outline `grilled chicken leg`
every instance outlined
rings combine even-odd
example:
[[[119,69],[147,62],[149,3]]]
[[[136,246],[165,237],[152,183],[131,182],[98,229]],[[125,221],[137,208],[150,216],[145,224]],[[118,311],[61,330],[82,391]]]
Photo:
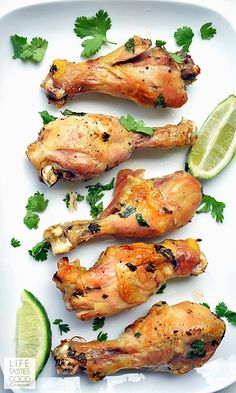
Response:
[[[99,259],[93,267],[88,270],[80,266],[79,260],[69,263],[68,258],[63,258],[58,261],[58,270],[53,278],[58,288],[63,292],[66,308],[70,311],[75,311],[78,319],[87,320],[96,317],[113,315],[127,309],[132,308],[147,301],[150,295],[152,295],[168,280],[175,277],[201,274],[206,269],[207,263],[205,256],[201,251],[197,241],[192,239],[186,240],[166,240],[159,244],[135,243],[109,247],[102,253]]]
[[[204,306],[186,301],[169,307],[165,302],[160,302],[154,305],[146,316],[140,318],[126,328],[123,334],[118,339],[106,342],[93,341],[89,342],[79,342],[74,339],[68,340],[62,340],[60,345],[54,349],[57,372],[61,374],[73,375],[81,370],[85,372],[90,380],[95,382],[120,370],[147,368],[155,371],[166,371],[178,375],[186,373],[195,367],[200,367],[212,357],[220,343],[225,333],[225,323]]]
[[[85,114],[82,116],[71,116],[51,122],[42,128],[37,141],[28,146],[27,151],[27,155],[34,166],[40,178],[49,186],[53,185],[60,178],[73,181],[84,181],[100,174],[127,160],[135,149],[152,148],[169,149],[175,147],[180,147],[193,144],[196,138],[196,127],[194,123],[189,120],[183,120],[177,125],[168,125],[156,128],[154,135],[150,137],[140,133],[128,132],[120,123],[118,119],[112,116],[97,114]]]
[[[182,63],[177,64],[169,54],[161,48],[156,47],[150,48],[152,44],[151,40],[141,38],[137,36],[133,36],[133,50],[128,50],[126,45],[124,45],[105,56],[90,60],[85,61],[78,64],[64,60],[55,59],[46,78],[41,85],[44,88],[49,101],[54,103],[60,108],[68,98],[72,98],[80,93],[89,92],[98,92],[128,99],[144,107],[169,107],[180,108],[187,100],[187,94],[185,90],[186,85],[192,83],[200,72],[200,68],[194,64],[190,56],[184,52],[182,55],[183,59]]]
[[[136,237],[152,237],[163,235],[184,225],[190,221],[197,209],[202,199],[202,191],[200,183],[189,173],[182,171],[178,171],[173,174],[154,179],[144,179],[140,176],[144,171],[122,170],[119,172],[113,200],[97,220],[89,221],[85,220],[69,222],[49,227],[44,233],[44,239],[51,244],[53,253],[55,255],[67,252],[79,245],[82,242],[100,236],[109,235],[133,238]]]

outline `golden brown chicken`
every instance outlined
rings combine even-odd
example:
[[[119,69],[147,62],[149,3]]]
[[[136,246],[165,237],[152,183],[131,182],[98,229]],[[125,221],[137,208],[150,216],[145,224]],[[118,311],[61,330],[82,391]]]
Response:
[[[57,286],[63,292],[66,308],[70,311],[75,311],[78,319],[86,320],[97,317],[113,315],[127,309],[129,309],[147,301],[150,295],[152,295],[168,280],[175,277],[180,277],[192,275],[198,275],[204,272],[207,265],[207,261],[200,249],[197,241],[193,239],[185,240],[166,240],[158,244],[137,243],[108,247],[101,255],[95,265],[88,270],[80,266],[79,260],[70,263],[68,258],[63,258],[58,261],[58,270],[53,278]]]
[[[195,213],[202,199],[202,188],[199,182],[190,174],[183,171],[179,171],[169,175],[153,179],[143,179],[140,175],[145,171],[141,170],[121,170],[118,175],[114,196],[113,200],[98,219],[90,221],[86,220],[74,221],[56,225],[49,227],[44,233],[44,239],[51,244],[53,253],[55,255],[67,252],[79,245],[82,241],[87,241],[92,238],[107,235],[135,238],[146,237],[152,237],[163,235],[180,227],[188,223]]]
[[[112,116],[97,114],[85,114],[82,116],[71,116],[53,121],[43,127],[36,142],[29,145],[26,153],[43,182],[50,186],[54,184],[60,178],[72,181],[84,181],[100,174],[127,160],[135,149],[152,148],[168,149],[190,145],[196,140],[196,127],[194,123],[189,120],[183,120],[177,125],[168,125],[156,128],[152,137],[140,133],[130,132],[125,129],[120,123],[118,119]]]
[[[187,100],[187,94],[185,90],[186,85],[192,83],[200,72],[200,68],[194,64],[191,58],[188,54],[182,54],[183,61],[180,63],[176,63],[166,50],[156,47],[150,48],[152,44],[151,40],[141,38],[135,35],[132,39],[133,44],[131,48],[126,44],[115,50],[109,54],[95,59],[85,61],[78,64],[64,60],[55,59],[46,78],[42,83],[42,87],[44,88],[49,101],[54,103],[59,107],[63,105],[68,98],[72,98],[81,93],[88,92],[100,92],[119,97],[128,99],[144,107],[169,107],[180,108]]]
[[[89,342],[79,342],[74,339],[68,340],[62,340],[60,345],[54,349],[57,372],[61,374],[73,375],[81,370],[85,372],[90,380],[95,382],[120,370],[147,368],[155,371],[166,371],[178,375],[186,373],[195,367],[200,367],[211,358],[220,344],[225,332],[225,323],[204,306],[186,301],[175,305],[170,306],[163,302],[156,303],[145,317],[141,317],[125,329],[124,333],[118,339],[106,342],[93,341]]]

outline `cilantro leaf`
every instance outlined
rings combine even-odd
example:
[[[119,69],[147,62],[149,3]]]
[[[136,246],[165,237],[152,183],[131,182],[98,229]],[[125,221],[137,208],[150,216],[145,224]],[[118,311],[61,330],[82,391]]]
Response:
[[[38,243],[34,246],[33,246],[31,250],[28,250],[29,255],[30,255],[37,261],[43,261],[47,260],[47,256],[49,248],[50,248],[50,244],[44,240]]]
[[[204,341],[203,341],[197,340],[199,341],[196,341],[191,344],[192,350],[187,353],[187,358],[189,359],[193,359],[197,357],[204,357],[206,353],[206,351],[204,349],[205,345]]]
[[[183,62],[183,56],[179,53],[169,52],[165,47],[166,41],[158,40],[157,39],[155,44],[157,48],[158,47],[159,47],[163,49],[169,56],[174,61],[178,64]]]
[[[27,212],[24,218],[24,224],[29,227],[27,228],[34,229],[32,228],[36,229],[38,228],[38,224],[40,220],[39,215],[33,212],[41,212],[45,210],[48,204],[48,200],[44,198],[44,194],[42,193],[41,195],[38,191],[33,195],[28,198],[28,202],[26,206]]]
[[[197,214],[210,212],[213,219],[214,218],[218,223],[222,223],[224,219],[224,215],[223,214],[225,206],[226,206],[224,202],[220,202],[218,201],[214,198],[208,195],[203,195],[203,198],[201,203],[196,213],[198,213]]]
[[[27,39],[28,38],[16,35],[10,37],[13,45],[14,55],[13,54],[13,59],[17,59],[18,58],[24,60],[30,60],[36,62],[40,62],[43,58],[46,51],[48,45],[48,41],[39,37],[33,37],[30,43],[27,42]]]
[[[81,55],[87,58],[93,55],[98,52],[101,47],[104,43],[110,43],[115,44],[107,40],[107,32],[111,27],[111,20],[107,12],[103,10],[99,10],[96,15],[91,17],[82,16],[76,18],[75,24],[74,31],[78,37],[82,38],[89,37],[94,37],[83,41],[82,46],[84,49]]]
[[[154,106],[156,108],[165,108],[166,106],[164,98],[162,94],[161,93],[158,97]]]
[[[129,39],[128,39],[126,43],[124,45],[127,51],[134,53],[135,51],[135,46],[134,39],[133,37]]]
[[[21,58],[20,57],[20,53],[21,55],[22,48],[27,42],[27,38],[25,37],[19,36],[15,34],[15,35],[10,37],[13,47],[14,52],[13,59]]]
[[[34,212],[41,212],[45,210],[48,205],[48,200],[44,198],[44,194],[43,193],[41,194],[37,191],[34,195],[29,197],[28,200],[28,202],[26,206],[26,209],[31,211]]]
[[[84,48],[81,54],[82,57],[88,58],[96,54],[102,46],[103,42],[102,38],[98,37],[94,37],[94,38],[84,40],[82,43],[82,47]]]
[[[229,310],[225,303],[224,302],[220,302],[215,308],[215,312],[218,317],[225,317],[228,321],[229,322],[236,325],[236,312]]]
[[[158,47],[164,47],[166,43],[166,41],[160,40],[156,40],[155,44],[157,48]]]
[[[175,33],[174,32],[174,37],[177,45],[180,46],[182,46],[182,50],[185,52],[188,52],[189,50],[190,45],[191,45],[194,34],[191,28],[186,26],[184,26],[182,27],[177,29]]]
[[[105,318],[106,317],[100,317],[102,318],[96,317],[93,322],[93,331],[95,331],[102,328],[104,326]]]
[[[12,238],[11,241],[11,246],[15,248],[22,246],[21,245],[20,241],[15,238]]]
[[[77,195],[76,200],[79,202],[83,201],[85,198],[84,196],[78,193],[76,193]]]
[[[65,111],[61,111],[61,114],[64,116],[70,116],[74,115],[79,116],[83,116],[87,114],[84,112],[78,112],[72,111],[68,109],[63,110]]]
[[[137,219],[139,225],[145,227],[149,227],[148,223],[146,222],[141,213],[137,213],[136,215],[136,219]]]
[[[174,61],[178,64],[182,63],[184,60],[184,59],[181,53],[168,52],[169,55],[172,59]]]
[[[32,60],[37,61],[35,62],[40,62],[44,56],[45,53],[48,45],[48,41],[39,37],[35,37],[31,40],[32,56]]]
[[[120,124],[128,131],[136,132],[140,132],[152,136],[156,128],[154,127],[149,127],[145,126],[144,122],[145,121],[141,120],[136,121],[133,117],[132,115],[128,114],[127,117],[126,117],[122,115],[119,119]]]
[[[210,309],[210,307],[207,303],[203,302],[204,303],[199,303],[202,305],[209,309]]]
[[[227,307],[225,303],[223,302],[222,302],[218,304],[215,308],[216,315],[220,317],[224,317],[227,311]]]
[[[156,294],[160,294],[164,293],[164,291],[166,287],[166,283],[164,283],[159,289],[156,293]]]
[[[135,213],[136,210],[137,209],[131,206],[129,206],[123,210],[119,213],[117,214],[122,218],[126,218],[132,214]]]
[[[97,337],[97,340],[100,341],[106,341],[108,337],[108,334],[101,331],[100,331]]]
[[[141,332],[137,332],[133,335],[138,338],[143,334]]]
[[[28,210],[23,220],[24,223],[28,228],[33,229],[37,229],[40,220],[39,215],[35,213],[30,210]]]
[[[57,117],[53,117],[55,116],[49,114],[48,111],[45,110],[45,111],[38,112],[40,115],[43,121],[44,126],[45,125],[57,119]]]
[[[200,30],[201,38],[204,40],[208,40],[212,38],[213,38],[216,33],[216,29],[212,27],[212,23],[210,22],[208,22],[201,26]]]
[[[64,323],[65,324],[61,323],[64,321],[61,319],[55,319],[53,323],[53,324],[58,325],[60,332],[61,336],[63,332],[68,333],[66,332],[70,331],[70,329],[69,325]]]
[[[63,200],[65,203],[67,208],[69,208],[70,200],[70,194],[68,193],[66,193],[65,198],[64,196]]]
[[[105,194],[101,191],[110,190],[114,187],[114,181],[115,179],[113,178],[110,183],[103,185],[100,183],[98,183],[94,185],[86,186],[87,189],[88,187],[88,193],[86,197],[86,201],[89,203],[90,207],[90,214],[92,218],[96,219],[99,214],[103,211],[103,201],[98,204],[96,203],[101,200],[104,195]]]

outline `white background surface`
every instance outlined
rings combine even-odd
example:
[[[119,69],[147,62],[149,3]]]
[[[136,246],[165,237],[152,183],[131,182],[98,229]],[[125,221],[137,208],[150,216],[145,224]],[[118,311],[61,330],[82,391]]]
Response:
[[[187,104],[187,105],[183,110],[183,111],[178,113],[178,114],[173,115],[171,120],[175,121],[176,120],[183,114],[187,116],[192,115],[192,105],[197,102],[197,94],[199,94],[199,91],[201,87],[203,92],[205,87],[204,83],[208,78],[208,76],[203,74],[200,78],[199,76],[199,81],[196,83],[200,86],[199,87],[195,86],[191,88],[190,99],[192,100],[193,104]],[[31,4],[35,4],[36,2],[29,0],[12,1],[12,0],[9,1],[1,0],[0,7],[0,14],[3,14],[6,10],[13,9],[18,7],[22,4],[26,5]],[[211,107],[214,107],[214,103],[215,104],[222,98],[224,98],[224,94],[221,98],[221,94],[230,93],[230,85],[227,81],[227,77],[226,80],[226,84],[223,88],[223,92],[215,91],[214,92],[212,99],[212,103]],[[50,200],[50,192],[41,185],[37,189],[37,181],[34,176],[33,178],[33,173],[27,165],[27,170],[29,174],[29,179],[28,181],[33,183],[34,190],[39,189],[42,193],[42,191],[46,192],[46,193]],[[40,119],[35,120],[35,116],[37,115],[32,115],[32,119],[30,115],[30,119],[32,120],[32,124],[34,124],[33,130],[31,132],[31,139],[27,141],[29,142],[31,141],[35,138],[38,131],[40,127]],[[49,49],[48,52],[48,58],[45,59],[43,67],[46,70],[48,67],[49,62],[56,54],[59,50],[59,45],[57,48]],[[225,194],[224,193],[223,190],[219,190],[215,187],[214,183],[209,183],[209,185],[207,185],[207,190],[210,194],[211,192],[211,187],[213,191],[212,194],[216,195],[221,201],[221,195]],[[106,113],[111,113],[118,114],[112,109],[113,105],[113,101],[112,101],[109,106],[110,99],[106,100],[106,98],[104,102],[103,100],[103,106],[105,102],[108,107],[106,111],[102,110],[102,104],[99,108],[99,104],[98,107],[98,111]],[[211,222],[211,218],[209,217],[198,217],[201,223],[202,227],[212,225],[212,228],[214,228],[214,222]],[[54,111],[52,107],[48,108],[46,101],[43,100],[43,96],[41,94],[40,98],[38,97],[37,96],[37,100],[39,100],[41,107],[37,110],[48,109],[50,113]],[[198,232],[197,231],[197,226],[196,228],[192,228],[196,231],[192,234],[189,227],[184,233],[184,231],[175,235],[176,238],[180,238],[185,236],[181,233],[186,234],[186,236],[193,235]],[[195,119],[200,126],[201,122],[208,112],[210,107],[207,98],[206,100],[206,108],[205,113],[203,109],[201,116],[200,120],[199,120],[195,118]],[[212,46],[210,42],[206,44],[202,42],[202,47],[206,54],[208,51],[208,44],[209,46],[209,50],[212,50],[212,55],[212,56],[216,56],[216,54],[212,48]],[[24,195],[22,199],[21,206],[24,206],[24,204],[27,198],[26,196],[30,195],[28,189],[28,183],[26,186],[26,192],[22,191]],[[234,384],[234,385],[224,390],[225,393],[232,393],[236,391],[236,384]],[[58,298],[58,310],[64,309],[63,308],[62,300],[60,299],[60,295],[59,293],[57,294]],[[231,173],[233,173],[232,169],[226,170],[227,171],[224,178],[224,182],[225,182],[225,178],[229,177],[230,178],[231,177]],[[85,101],[81,103],[80,109],[82,110],[88,107],[87,106],[86,99]],[[175,154],[176,160],[181,160],[181,156],[183,156],[183,153],[172,153]],[[163,165],[168,163],[164,159],[169,160],[170,155],[165,155],[161,158],[164,160]],[[20,61],[16,62],[16,63],[15,67],[19,66],[19,71],[23,70],[24,69],[20,67],[25,67],[20,64]],[[135,107],[133,105],[132,107],[132,111],[135,115],[139,116],[139,114],[138,110],[133,108]],[[59,205],[56,211],[57,213],[61,211],[63,209],[63,205]],[[66,54],[61,55],[64,50],[65,52],[65,46],[63,45],[62,44],[62,48],[60,56],[66,57]],[[155,115],[151,114],[150,119],[154,126],[154,116]],[[50,271],[54,272],[55,270],[55,266],[49,266]],[[36,269],[39,271],[40,267],[36,265],[35,264],[32,268],[32,269]],[[111,173],[109,173],[106,178],[106,180],[110,180],[111,176],[112,177]],[[40,228],[42,229],[46,224],[46,219],[45,221],[42,217],[42,221],[44,220],[43,224]],[[40,229],[37,234],[36,236],[35,234],[35,239],[40,236]],[[63,214],[65,215],[65,219],[67,219],[67,215],[66,217],[67,212],[63,210]],[[39,35],[44,36],[43,32],[43,28],[42,28]],[[175,285],[178,285],[178,288],[181,289],[181,284],[176,283],[175,281]],[[78,42],[76,38],[76,37],[72,38],[72,44],[74,38],[74,42]],[[104,248],[105,243],[101,244],[100,243],[100,248]],[[70,108],[76,110],[76,109],[75,105],[73,108],[71,104],[70,103]],[[227,7],[227,1],[224,1],[224,7]],[[141,315],[139,310],[137,311],[135,315]],[[197,47],[196,49],[193,45],[193,51],[197,52]],[[62,190],[65,189],[65,185],[64,188],[59,189],[58,191],[63,192]],[[55,222],[58,221],[58,219],[55,220],[50,222],[50,224]],[[40,72],[39,76],[43,75],[43,73],[41,69]],[[15,32],[18,32],[13,29],[12,34],[17,33]],[[29,76],[30,74],[31,67],[25,66],[29,68]],[[201,61],[197,59],[197,61],[201,66]],[[74,315],[70,315],[70,319],[72,320]],[[219,180],[218,186],[219,186],[221,182],[219,178],[218,182]],[[30,239],[30,243],[34,244],[34,242]],[[207,293],[205,293],[205,299],[207,299]],[[25,106],[29,105],[28,104],[25,100]],[[136,165],[136,164],[133,160],[132,165]],[[227,212],[226,214],[226,218],[230,219],[231,218],[227,216]],[[37,111],[34,106],[34,112],[38,112]],[[229,203],[232,203],[232,200],[229,199]],[[61,317],[62,313],[60,310],[60,314],[59,317]],[[31,102],[31,98],[29,96],[29,102]],[[234,169],[236,169],[236,166],[234,162]],[[223,300],[220,297],[220,295],[219,294],[219,300]],[[52,220],[52,214],[49,219]],[[202,52],[201,56],[204,57],[204,55]],[[131,167],[131,163],[127,166]],[[197,5],[200,2],[196,1]],[[216,301],[211,304],[215,304],[217,301]],[[37,86],[38,82],[34,84]],[[219,227],[219,231],[222,230]],[[15,255],[19,255],[16,252]],[[198,289],[197,286],[196,284],[196,289]],[[196,117],[196,112],[194,114]],[[105,325],[104,329],[104,331],[106,327]],[[204,100],[204,97],[201,98]],[[30,289],[33,291],[33,288]],[[66,315],[66,312],[63,314]],[[68,53],[69,55],[69,51],[68,49]],[[33,75],[31,75],[32,79]],[[32,94],[32,98],[33,100],[33,96]],[[22,213],[24,212],[20,212],[20,214]],[[61,217],[60,215],[60,219],[61,221]],[[15,232],[13,235],[15,236]],[[152,302],[153,304],[153,300],[152,298]],[[58,340],[57,338],[57,342],[58,344]],[[210,2],[213,3],[213,1]],[[150,125],[152,125],[151,122]],[[204,282],[207,283],[207,281]],[[50,285],[53,286],[53,284]],[[162,38],[164,37],[159,37]],[[233,46],[232,49],[233,51]],[[94,110],[95,112],[95,107]],[[136,159],[138,158],[137,156]],[[28,232],[23,232],[26,233]],[[170,290],[172,289],[171,287]],[[218,300],[218,296],[217,299]]]

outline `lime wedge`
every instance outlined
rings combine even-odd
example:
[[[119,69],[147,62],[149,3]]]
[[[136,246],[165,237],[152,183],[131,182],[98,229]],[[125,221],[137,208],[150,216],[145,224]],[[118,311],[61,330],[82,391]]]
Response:
[[[187,162],[191,173],[196,177],[202,179],[208,179],[212,178],[222,171],[225,167],[232,159],[236,152],[236,96],[231,95],[218,105],[209,116],[206,120],[199,132],[197,141],[190,150],[188,155]]]
[[[30,292],[23,289],[22,298],[23,305],[17,312],[16,339],[16,356],[24,358],[35,358],[36,366],[35,380],[43,369],[49,357],[51,346],[51,336],[52,336],[50,324],[47,314],[44,308],[37,298]]]

